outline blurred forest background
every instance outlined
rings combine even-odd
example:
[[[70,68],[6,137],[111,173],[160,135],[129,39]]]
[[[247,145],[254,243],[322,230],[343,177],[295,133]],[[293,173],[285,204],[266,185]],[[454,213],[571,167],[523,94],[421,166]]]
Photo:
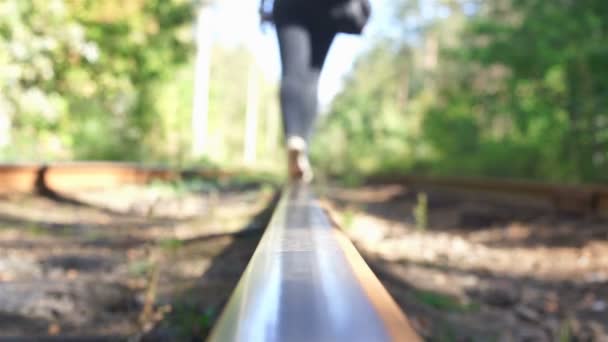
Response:
[[[360,55],[343,88],[322,118],[313,149],[314,163],[321,172],[331,176],[356,177],[376,173],[412,173],[525,178],[564,182],[608,182],[608,2],[604,0],[555,1],[535,0],[393,0],[391,30]],[[0,161],[124,160],[180,166],[207,164],[242,166],[246,149],[247,104],[255,103],[259,118],[249,122],[256,130],[254,167],[265,169],[276,167],[281,140],[275,81],[268,80],[256,66],[248,48],[213,46],[209,95],[208,152],[204,158],[192,155],[192,116],[195,50],[193,29],[197,4],[190,0],[0,0]],[[420,15],[424,8],[432,8],[431,14]]]

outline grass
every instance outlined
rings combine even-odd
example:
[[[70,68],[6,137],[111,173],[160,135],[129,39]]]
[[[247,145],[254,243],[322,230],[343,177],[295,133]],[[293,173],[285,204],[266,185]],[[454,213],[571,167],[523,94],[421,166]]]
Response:
[[[451,296],[446,295],[431,291],[419,290],[414,292],[415,298],[420,302],[441,311],[454,312],[466,313],[467,312],[474,312],[479,311],[480,307],[478,303],[463,303],[459,300]]]
[[[356,216],[356,211],[351,208],[347,208],[343,213],[341,216],[341,225],[342,229],[347,230],[351,230],[349,229],[353,228]]]
[[[196,177],[190,178],[184,178],[172,181],[155,181],[150,184],[150,187],[156,190],[177,195],[184,195],[188,193],[203,193],[216,192],[223,189],[240,188],[254,185],[264,189],[275,189],[278,187],[277,176],[269,173],[240,173],[233,176],[217,179],[205,179]]]
[[[181,339],[195,341],[198,337],[203,336],[208,334],[217,315],[216,309],[210,307],[204,308],[199,308],[196,304],[183,302],[175,305],[168,322],[170,326],[174,327]]]
[[[363,185],[364,183],[364,179],[361,175],[353,173],[348,173],[339,179],[339,183],[344,186],[350,188],[357,188]]]
[[[233,176],[220,181],[220,185],[225,187],[240,186],[255,184],[262,186],[267,185],[274,187],[278,186],[277,180],[280,177],[272,173],[254,173],[244,172]]]
[[[128,273],[133,276],[142,277],[148,275],[152,270],[154,266],[150,261],[146,260],[142,260],[138,261],[135,261],[129,264],[128,269]]]
[[[49,230],[42,227],[38,225],[32,224],[27,227],[27,233],[33,236],[43,236],[50,235],[51,233]]]
[[[89,231],[85,232],[85,239],[90,242],[94,242],[108,237],[107,236],[106,234],[102,232],[97,230],[92,230],[94,231]]]
[[[208,181],[201,179],[190,179],[186,180],[182,179],[181,180],[171,181],[155,181],[150,184],[150,187],[155,190],[166,193],[177,195],[184,195],[188,193],[197,192],[206,192],[215,191],[219,188],[217,182],[213,181]]]
[[[158,244],[161,249],[166,252],[174,252],[180,249],[183,245],[183,241],[178,239],[172,238],[168,239],[164,239],[159,241]]]
[[[45,227],[41,225],[35,224],[30,224],[26,229],[27,233],[35,237],[51,236],[60,237],[65,237],[73,235],[73,230],[68,227],[53,228]]]
[[[426,193],[418,193],[417,198],[417,202],[413,210],[413,213],[416,225],[417,230],[422,231],[426,231],[428,224],[428,198]]]
[[[559,328],[558,338],[559,342],[568,342],[572,340],[571,327],[571,321],[572,320],[568,319],[566,321],[562,322],[562,323]]]

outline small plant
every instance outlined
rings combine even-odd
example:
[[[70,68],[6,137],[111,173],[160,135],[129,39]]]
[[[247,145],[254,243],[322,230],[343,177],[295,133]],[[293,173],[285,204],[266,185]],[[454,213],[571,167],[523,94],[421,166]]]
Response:
[[[170,239],[165,239],[158,242],[159,246],[163,251],[170,252],[174,252],[180,249],[183,245],[183,241],[178,239],[172,238]]]
[[[45,227],[44,225],[31,224],[27,227],[26,231],[33,236],[48,236],[65,237],[69,236],[73,234],[73,229],[64,226],[52,228]]]
[[[447,324],[444,323],[439,327],[437,336],[435,336],[435,340],[439,342],[453,342],[458,341],[458,340],[455,335],[454,330],[452,327]]]
[[[417,202],[413,210],[414,220],[415,218],[416,228],[420,231],[425,231],[428,226],[428,198],[426,193],[418,193],[417,198]]]
[[[91,231],[87,231],[84,233],[84,237],[87,241],[92,242],[94,242],[105,238],[107,236],[106,235],[99,231],[95,230]]]
[[[176,328],[181,338],[185,340],[192,340],[198,336],[203,336],[208,333],[216,316],[216,310],[210,307],[204,308],[204,309],[195,304],[189,303],[179,303],[176,307],[170,320],[170,324]]]
[[[267,196],[271,195],[276,191],[276,187],[273,185],[269,183],[262,183],[262,184],[259,191],[262,196]]]
[[[134,276],[141,277],[148,275],[149,273],[153,268],[153,264],[147,260],[144,260],[140,261],[136,261],[128,265],[128,273]]]
[[[343,176],[341,180],[341,184],[346,187],[351,188],[355,188],[360,187],[363,183],[363,177],[360,175],[354,172],[349,172]]]
[[[42,228],[44,227],[37,225],[33,224],[29,226],[28,225],[27,232],[31,235],[36,236],[40,236],[49,235],[50,233],[48,229]]]
[[[348,230],[352,228],[355,220],[355,212],[353,209],[349,208],[350,209],[346,209],[342,215],[341,225],[344,230]]]
[[[559,342],[567,342],[572,340],[571,331],[571,325],[572,323],[570,319],[568,319],[563,322],[562,323],[559,328],[558,337]]]
[[[451,312],[474,312],[479,310],[479,305],[476,303],[462,303],[457,299],[453,297],[438,293],[430,291],[424,291],[420,290],[415,292],[414,295],[418,301],[419,301],[438,310],[446,311]]]

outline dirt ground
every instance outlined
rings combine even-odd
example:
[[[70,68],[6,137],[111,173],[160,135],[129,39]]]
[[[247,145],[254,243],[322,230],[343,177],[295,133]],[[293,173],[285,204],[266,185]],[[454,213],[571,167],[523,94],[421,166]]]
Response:
[[[608,220],[598,218],[569,216],[549,209],[510,199],[504,200],[478,194],[466,194],[392,185],[368,187],[352,190],[335,188],[324,191],[327,203],[343,228],[353,240],[372,268],[424,337],[434,341],[608,341]]]
[[[33,195],[18,195],[0,198],[0,340],[39,341],[198,341],[203,339],[232,291],[254,250],[271,213],[275,189],[267,185],[240,186],[204,185],[195,191],[169,185],[142,187],[131,186],[103,191],[86,191],[70,193],[68,197],[59,201]]]
[[[0,198],[0,341],[21,336],[21,340],[82,341],[203,341],[237,282],[257,244],[271,213],[275,189],[267,185],[228,185],[200,184],[193,188],[166,185],[74,192],[64,201],[29,195],[18,195]],[[333,186],[318,191],[331,214],[353,240],[364,257],[422,335],[429,341],[608,341],[608,222],[597,218],[568,216],[526,204],[474,196],[387,185],[348,189]]]

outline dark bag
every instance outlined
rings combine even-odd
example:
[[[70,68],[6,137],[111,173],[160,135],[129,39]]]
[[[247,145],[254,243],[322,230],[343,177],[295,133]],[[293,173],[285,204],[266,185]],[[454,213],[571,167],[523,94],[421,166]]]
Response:
[[[371,14],[371,5],[369,0],[340,0],[337,4],[333,5],[330,11],[330,16],[336,25],[336,29],[338,32],[352,34],[361,34],[369,19]]]

